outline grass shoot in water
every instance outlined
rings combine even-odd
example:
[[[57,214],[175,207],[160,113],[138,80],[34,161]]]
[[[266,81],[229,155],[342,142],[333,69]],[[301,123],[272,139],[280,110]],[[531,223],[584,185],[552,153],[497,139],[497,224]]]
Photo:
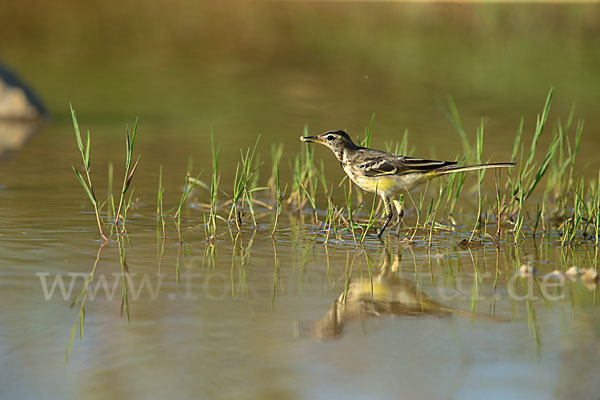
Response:
[[[164,216],[163,203],[163,197],[165,189],[163,185],[162,172],[162,165],[160,165],[159,172],[159,179],[157,193],[157,206],[156,211],[157,219],[157,223],[160,221],[162,228],[162,236],[166,238],[166,233]]]
[[[118,206],[113,226],[119,234],[119,220],[121,220],[121,232],[123,232],[125,227],[125,219],[121,212],[125,204],[125,197],[129,189],[140,159],[139,155],[136,162],[132,165],[134,147],[137,134],[138,122],[137,117],[132,132],[127,127],[126,131],[126,157],[122,188],[121,189]]]
[[[74,172],[78,180],[87,194],[93,206],[98,226],[99,232],[104,241],[108,241],[108,237],[104,234],[100,217],[99,206],[94,191],[90,173],[91,168],[90,151],[91,144],[90,143],[90,134],[88,130],[86,145],[84,148],[75,111],[70,103],[71,114],[75,131],[76,139],[79,151],[81,155],[83,163],[83,167],[86,177],[85,182],[79,171],[75,166],[72,166]]]

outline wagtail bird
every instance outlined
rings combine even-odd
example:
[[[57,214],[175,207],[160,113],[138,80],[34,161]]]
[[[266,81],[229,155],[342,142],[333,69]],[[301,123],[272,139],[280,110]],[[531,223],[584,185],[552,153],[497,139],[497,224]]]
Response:
[[[399,223],[402,219],[403,213],[400,201],[395,197],[410,191],[433,178],[447,174],[475,170],[494,168],[511,167],[515,163],[497,163],[463,166],[456,166],[457,162],[428,160],[410,157],[362,147],[354,144],[348,134],[342,130],[331,130],[317,136],[300,137],[301,141],[322,144],[333,151],[345,172],[352,181],[362,189],[368,192],[375,193],[381,197],[385,205],[386,219],[377,236],[381,237],[393,216],[391,201],[393,201],[398,213]]]

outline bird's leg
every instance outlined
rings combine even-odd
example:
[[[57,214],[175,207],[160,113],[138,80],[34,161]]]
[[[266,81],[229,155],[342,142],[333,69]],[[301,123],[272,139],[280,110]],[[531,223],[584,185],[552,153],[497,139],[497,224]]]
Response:
[[[398,221],[397,223],[399,226],[402,221],[404,214],[404,212],[401,200],[397,198],[396,198],[392,200],[397,212],[398,216]]]
[[[404,214],[404,212],[402,204],[402,195],[400,195],[399,198],[395,198],[392,200],[397,212],[398,217],[396,225],[397,227],[396,233],[398,237],[400,234],[400,228],[401,224]]]
[[[385,196],[386,195],[381,195],[382,199],[384,202],[385,206],[386,218],[384,222],[384,224],[380,230],[377,236],[378,237],[380,238],[390,222],[393,217],[392,206],[389,197]]]

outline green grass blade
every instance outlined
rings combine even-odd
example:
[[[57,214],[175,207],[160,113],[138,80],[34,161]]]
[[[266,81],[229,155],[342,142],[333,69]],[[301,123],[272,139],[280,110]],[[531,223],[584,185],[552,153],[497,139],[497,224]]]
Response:
[[[84,189],[88,195],[93,205],[97,205],[97,203],[96,199],[94,195],[91,191],[90,189],[84,181],[81,175],[77,169],[73,166],[72,165],[73,170],[75,173],[77,178]]]
[[[86,167],[87,170],[91,169],[90,168],[90,133],[88,130],[87,135],[87,140],[85,154],[84,160]]]
[[[78,320],[76,320],[73,325],[71,330],[67,344],[65,349],[64,362],[68,362],[72,346],[77,329]]]
[[[79,127],[75,111],[73,108],[72,104],[70,102],[70,106],[71,114],[72,118],[76,136],[77,142],[78,147],[82,155],[84,154],[84,150]]]
[[[136,117],[136,118],[132,134],[129,150],[132,152],[133,150],[137,134],[138,125],[139,119],[139,117]]]

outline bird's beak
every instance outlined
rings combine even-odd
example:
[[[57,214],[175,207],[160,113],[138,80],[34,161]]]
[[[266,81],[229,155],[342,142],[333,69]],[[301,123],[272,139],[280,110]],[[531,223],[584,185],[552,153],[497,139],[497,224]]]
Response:
[[[308,137],[301,136],[300,139],[302,142],[317,143],[324,143],[324,140],[322,139],[318,136],[306,136]]]

